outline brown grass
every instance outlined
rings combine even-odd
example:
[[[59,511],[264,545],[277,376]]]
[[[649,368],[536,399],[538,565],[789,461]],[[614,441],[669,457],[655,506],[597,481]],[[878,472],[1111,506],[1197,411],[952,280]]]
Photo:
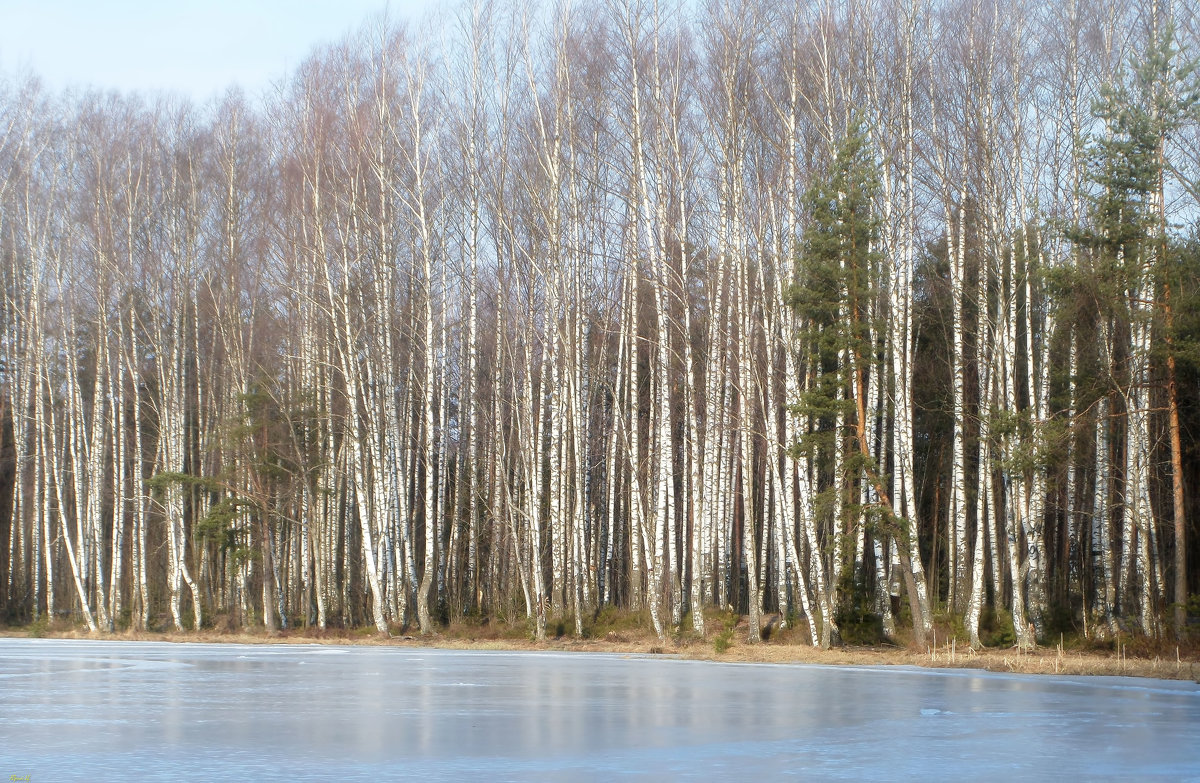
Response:
[[[530,639],[523,625],[455,623],[427,636],[399,630],[386,638],[369,629],[299,629],[271,633],[250,631],[150,632],[125,631],[93,634],[60,621],[32,632],[24,627],[0,628],[0,636],[171,642],[178,643],[315,644],[423,647],[477,650],[597,652],[633,655],[666,654],[685,659],[743,663],[878,666],[896,665],[972,669],[1030,674],[1112,675],[1200,681],[1200,658],[1194,645],[1184,651],[1166,643],[1111,644],[1111,651],[1097,645],[1039,647],[1031,651],[986,648],[977,652],[954,641],[934,647],[901,646],[813,648],[806,636],[793,630],[774,634],[770,641],[750,644],[740,626],[732,636],[726,633],[727,644],[714,644],[721,625],[713,624],[706,640],[685,633],[663,642],[631,622],[617,622],[615,628],[593,628],[594,635],[583,639],[567,635],[538,642]]]

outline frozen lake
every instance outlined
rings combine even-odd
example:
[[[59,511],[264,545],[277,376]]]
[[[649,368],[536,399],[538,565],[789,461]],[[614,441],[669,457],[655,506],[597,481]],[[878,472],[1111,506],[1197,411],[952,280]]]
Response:
[[[1120,780],[1200,780],[1200,685],[1156,680],[1002,675],[960,670],[723,664],[613,655],[450,651],[429,649],[290,645],[255,646],[22,639],[0,639],[0,781],[29,775],[29,781],[252,780],[503,780],[718,779],[738,781],[789,775],[805,779]]]

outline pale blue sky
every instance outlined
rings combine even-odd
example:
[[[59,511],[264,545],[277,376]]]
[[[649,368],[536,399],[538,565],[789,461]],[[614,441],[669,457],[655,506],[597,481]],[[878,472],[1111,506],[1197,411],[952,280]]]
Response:
[[[203,103],[236,81],[253,97],[291,70],[319,44],[337,40],[386,7],[391,17],[418,20],[428,8],[447,4],[433,0],[0,0],[0,72],[9,79],[26,66],[54,89],[86,86],[125,91],[175,90]]]

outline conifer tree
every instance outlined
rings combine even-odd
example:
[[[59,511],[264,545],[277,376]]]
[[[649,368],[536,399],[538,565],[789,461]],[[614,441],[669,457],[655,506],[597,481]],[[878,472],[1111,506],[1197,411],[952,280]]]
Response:
[[[1109,288],[1099,299],[1113,308],[1099,317],[1110,319],[1129,333],[1126,366],[1112,372],[1125,405],[1125,488],[1122,508],[1126,518],[1122,561],[1131,564],[1121,574],[1132,570],[1132,538],[1137,536],[1139,550],[1137,581],[1141,589],[1140,608],[1143,632],[1153,633],[1149,540],[1155,527],[1150,499],[1150,455],[1149,394],[1152,323],[1161,315],[1167,319],[1167,370],[1176,548],[1176,595],[1186,594],[1186,528],[1183,502],[1174,352],[1170,345],[1171,317],[1165,182],[1169,172],[1167,140],[1195,114],[1200,98],[1195,82],[1196,62],[1181,62],[1170,24],[1154,31],[1140,60],[1131,63],[1128,73],[1104,88],[1092,111],[1105,124],[1105,136],[1093,140],[1090,149],[1091,181],[1100,189],[1092,204],[1089,224],[1072,232],[1073,241],[1091,254],[1100,286]],[[1181,603],[1175,617],[1176,633],[1182,633],[1184,618]]]
[[[843,574],[838,589],[845,594],[867,577],[849,571],[855,551],[853,543],[863,525],[875,535],[886,531],[903,541],[906,528],[895,514],[869,443],[876,411],[868,411],[870,384],[882,383],[880,357],[882,330],[877,318],[882,255],[879,250],[880,220],[873,205],[880,186],[876,163],[861,127],[854,125],[840,143],[828,178],[815,183],[804,196],[811,219],[804,233],[798,266],[799,278],[789,291],[789,300],[802,323],[799,339],[806,357],[810,381],[796,408],[813,423],[809,433],[794,448],[794,452],[818,463],[826,478],[825,505],[834,518],[834,574]]]

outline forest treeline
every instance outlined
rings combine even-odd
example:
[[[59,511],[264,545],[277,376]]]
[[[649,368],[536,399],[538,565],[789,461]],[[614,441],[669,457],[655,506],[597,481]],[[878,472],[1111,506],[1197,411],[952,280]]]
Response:
[[[44,90],[33,76],[9,77],[0,86],[0,422],[0,608],[13,623],[66,614],[94,629],[207,626],[437,626],[463,616],[575,629],[606,605],[643,612],[657,633],[704,632],[704,607],[748,613],[754,639],[766,612],[803,627],[814,645],[861,634],[865,619],[919,641],[945,616],[978,646],[984,629],[1007,627],[1023,647],[1061,632],[1186,634],[1186,596],[1200,590],[1195,524],[1200,470],[1200,132],[1197,5],[1150,0],[893,0],[558,3],[539,10],[479,0],[420,27],[381,18],[313,54],[269,94],[252,100],[235,90],[203,107],[175,97]]]

